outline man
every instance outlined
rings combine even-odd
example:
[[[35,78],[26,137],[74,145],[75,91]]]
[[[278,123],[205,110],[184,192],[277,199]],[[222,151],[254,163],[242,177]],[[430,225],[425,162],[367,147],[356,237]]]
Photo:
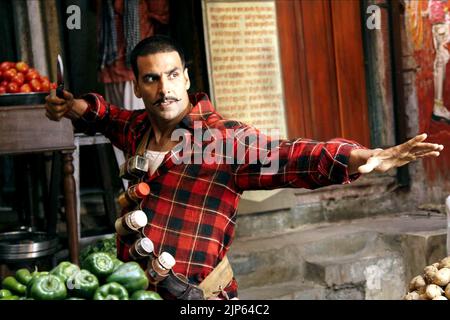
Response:
[[[75,126],[91,134],[100,131],[129,156],[154,152],[165,153],[156,163],[151,160],[149,173],[142,179],[150,185],[151,193],[139,205],[148,217],[148,223],[143,232],[155,243],[155,253],[168,252],[174,256],[176,261],[173,271],[185,277],[193,284],[200,284],[222,262],[233,240],[238,202],[241,193],[246,190],[288,187],[316,188],[327,185],[349,183],[363,173],[388,170],[422,157],[437,156],[444,146],[424,142],[426,135],[420,135],[401,145],[384,150],[380,149],[369,150],[354,142],[341,139],[319,142],[306,139],[286,140],[271,139],[260,134],[256,129],[236,121],[225,120],[216,112],[205,94],[188,95],[190,81],[182,50],[167,37],[155,36],[143,40],[134,48],[131,59],[135,76],[134,93],[145,101],[145,110],[135,111],[124,110],[109,104],[98,94],[88,94],[77,100],[66,90],[63,99],[47,96],[46,111],[49,119],[58,121],[63,117],[70,118]],[[215,285],[214,293],[219,292],[221,297],[233,298],[237,296],[237,285],[235,279],[225,284]],[[214,153],[217,161],[195,161],[197,155],[210,148],[211,140],[216,142]],[[118,240],[118,257],[127,260],[129,243],[122,239]],[[210,138],[205,141],[194,141],[190,148],[186,148],[187,142],[199,129]],[[253,150],[263,151],[264,159],[250,159]],[[182,298],[189,297],[191,287],[180,294]],[[271,161],[278,163],[275,169],[266,170]],[[227,149],[218,150],[222,142]],[[183,146],[183,155],[178,151]]]

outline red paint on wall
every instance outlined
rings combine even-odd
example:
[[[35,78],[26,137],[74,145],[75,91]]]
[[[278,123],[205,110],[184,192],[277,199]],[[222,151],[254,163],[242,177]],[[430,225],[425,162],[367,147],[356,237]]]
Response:
[[[427,9],[428,1],[421,1],[420,5],[418,2],[414,3],[414,11],[407,11],[406,20],[410,43],[414,49],[414,57],[418,67],[416,74],[416,80],[415,84],[418,101],[419,133],[427,133],[428,137],[427,141],[444,145],[444,149],[439,158],[428,159],[424,160],[424,166],[427,177],[431,185],[442,184],[444,188],[450,190],[450,123],[436,121],[432,119],[434,100],[434,77],[433,73],[435,60],[435,52],[433,44],[432,26],[430,20],[419,13]],[[444,83],[443,98],[444,105],[450,110],[450,60],[446,66],[446,78]],[[449,6],[449,1],[445,4]],[[450,52],[450,42],[448,48]]]

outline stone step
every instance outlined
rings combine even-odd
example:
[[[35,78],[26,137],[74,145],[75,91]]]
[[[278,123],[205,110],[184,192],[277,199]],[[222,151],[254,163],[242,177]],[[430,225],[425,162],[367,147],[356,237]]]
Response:
[[[324,300],[327,296],[327,291],[325,287],[317,284],[299,279],[285,282],[269,285],[264,285],[257,287],[252,287],[240,290],[239,291],[239,299],[244,300]]]
[[[426,215],[414,212],[391,216],[360,219],[352,222],[327,224],[294,230],[283,234],[252,238],[237,239],[230,250],[229,258],[239,284],[240,292],[250,299],[253,293],[261,291],[259,295],[264,295],[263,291],[271,287],[277,288],[269,297],[290,297],[294,299],[308,299],[308,297],[319,297],[330,299],[398,299],[405,293],[406,285],[413,276],[420,274],[425,266],[439,260],[446,255],[446,217],[440,214]]]
[[[334,287],[326,287],[310,281],[306,281],[302,279],[295,279],[291,281],[269,285],[248,288],[239,290],[239,299],[244,300],[364,300],[365,296],[364,289],[362,285]]]
[[[375,176],[370,178],[362,178],[351,184],[329,186],[315,190],[295,189],[283,189],[267,191],[253,191],[244,193],[240,202],[238,209],[236,237],[262,236],[266,234],[279,234],[300,227],[320,223],[345,221],[382,215],[390,212],[412,210],[411,202],[398,200],[399,197],[393,197],[392,189],[395,184],[395,177],[384,175]]]

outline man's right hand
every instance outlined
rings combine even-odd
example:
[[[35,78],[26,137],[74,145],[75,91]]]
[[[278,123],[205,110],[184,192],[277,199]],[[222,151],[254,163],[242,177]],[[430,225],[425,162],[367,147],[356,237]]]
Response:
[[[75,120],[82,116],[86,110],[88,106],[86,101],[82,99],[74,99],[73,95],[64,89],[63,94],[63,98],[60,98],[55,95],[51,94],[46,97],[46,101],[45,105],[47,118],[54,121],[60,121],[64,117]]]

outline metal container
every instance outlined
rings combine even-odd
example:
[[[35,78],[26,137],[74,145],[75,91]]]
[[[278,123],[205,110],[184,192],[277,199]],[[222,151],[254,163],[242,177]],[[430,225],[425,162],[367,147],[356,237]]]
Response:
[[[0,106],[4,106],[27,105],[39,105],[45,103],[45,97],[49,95],[49,92],[34,92],[30,93],[17,93],[13,94],[9,93],[1,94],[0,97]]]
[[[45,232],[33,231],[24,231],[13,231],[0,233],[0,261],[11,261],[33,259],[49,256],[55,253],[58,249],[59,242],[57,236],[52,236]]]

